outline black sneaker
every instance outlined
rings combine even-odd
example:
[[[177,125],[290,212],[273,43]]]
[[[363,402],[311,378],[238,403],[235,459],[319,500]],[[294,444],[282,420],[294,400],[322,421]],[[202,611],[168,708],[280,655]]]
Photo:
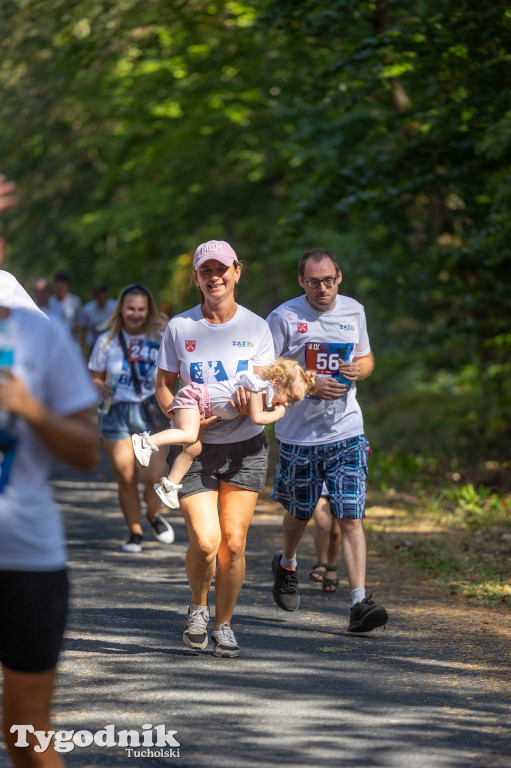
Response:
[[[192,606],[188,607],[188,618],[183,635],[183,640],[186,645],[194,650],[205,649],[208,644],[207,626],[210,618],[209,609],[200,607],[192,610]]]
[[[135,533],[131,533],[129,538],[127,542],[120,546],[123,552],[138,553],[142,551],[142,542],[144,537],[142,535]]]
[[[147,520],[151,526],[156,539],[162,543],[167,544],[172,544],[174,541],[174,531],[170,524],[160,515],[157,515],[151,518],[147,516]]]
[[[375,603],[371,600],[372,594],[354,605],[351,609],[350,618],[350,623],[348,627],[348,632],[366,632],[378,627],[383,626],[388,622],[388,615],[386,609],[381,605]]]
[[[274,577],[273,592],[273,596],[276,603],[281,609],[288,611],[294,611],[298,609],[300,604],[300,597],[298,587],[297,570],[286,569],[281,566],[280,560],[283,550],[281,549],[275,552],[272,563],[272,569]]]

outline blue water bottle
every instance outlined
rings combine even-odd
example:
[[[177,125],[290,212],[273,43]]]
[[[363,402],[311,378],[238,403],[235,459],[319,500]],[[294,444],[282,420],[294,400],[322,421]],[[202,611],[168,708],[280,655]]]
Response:
[[[0,494],[3,493],[8,481],[13,464],[18,440],[17,433],[17,417],[6,409],[0,409]],[[12,370],[15,361],[14,330],[12,323],[9,318],[0,320],[0,379],[4,371]]]

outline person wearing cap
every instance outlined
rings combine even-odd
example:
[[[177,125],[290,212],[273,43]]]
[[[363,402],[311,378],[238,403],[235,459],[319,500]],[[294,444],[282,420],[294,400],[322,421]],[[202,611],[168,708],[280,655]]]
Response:
[[[268,449],[263,426],[252,423],[248,414],[248,393],[241,388],[236,395],[237,418],[219,421],[215,416],[201,422],[204,431],[202,450],[183,479],[179,497],[189,536],[186,567],[191,593],[191,601],[183,636],[184,644],[193,649],[204,649],[208,646],[209,593],[215,576],[215,615],[212,638],[214,656],[236,657],[241,652],[231,627],[231,620],[245,574],[245,547],[247,532],[254,513],[258,493],[263,490],[266,478]],[[272,337],[267,322],[236,302],[236,287],[242,275],[242,267],[232,247],[224,241],[211,240],[198,246],[193,259],[193,280],[200,293],[200,303],[170,320],[161,343],[157,364],[156,396],[163,411],[168,413],[176,388],[192,383],[226,382],[241,372],[256,373],[274,358]],[[168,458],[170,466],[181,449],[171,446]]]
[[[144,537],[141,522],[141,504],[139,496],[136,464],[132,448],[131,435],[151,428],[145,403],[154,393],[156,370],[155,364],[161,336],[156,327],[158,315],[154,300],[149,290],[143,285],[134,284],[128,286],[121,291],[106,329],[98,338],[93,348],[89,362],[93,380],[102,399],[99,410],[99,427],[102,443],[117,481],[119,502],[129,533],[128,540],[120,546],[123,552],[134,554],[141,553]],[[174,530],[160,513],[160,503],[153,487],[165,470],[165,453],[161,452],[150,466],[140,471],[148,522],[156,539],[162,544],[173,544]]]
[[[11,273],[0,270],[0,347],[0,653],[2,684],[2,727],[5,744],[14,765],[58,768],[64,765],[60,755],[52,748],[38,753],[38,741],[29,734],[26,747],[18,744],[17,724],[30,725],[34,731],[53,733],[51,709],[56,679],[56,669],[65,629],[68,604],[67,548],[61,513],[56,504],[48,479],[55,457],[79,469],[92,469],[98,460],[98,435],[91,410],[98,397],[81,357],[66,331],[50,322]],[[8,208],[4,198],[12,193],[13,187],[0,182],[0,210]]]
[[[22,309],[44,317],[47,317],[36,304],[16,278],[10,273],[4,270],[0,270],[0,306],[5,306],[14,309]]]

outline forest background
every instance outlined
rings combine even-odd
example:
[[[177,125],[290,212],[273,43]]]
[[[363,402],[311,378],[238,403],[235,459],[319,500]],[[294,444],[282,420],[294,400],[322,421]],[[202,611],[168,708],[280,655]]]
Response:
[[[282,301],[299,293],[296,277],[298,256],[313,246],[334,250],[344,271],[342,291],[364,303],[376,365],[375,374],[358,388],[372,447],[372,484],[383,492],[435,493],[443,509],[463,511],[463,525],[509,524],[511,203],[510,4],[438,0],[313,0],[273,2],[266,0],[3,0],[0,11],[0,139],[2,172],[18,182],[22,205],[3,222],[9,249],[6,266],[30,287],[34,278],[67,268],[73,278],[73,290],[88,301],[93,283],[105,281],[113,294],[130,282],[145,282],[154,292],[162,308],[173,315],[196,302],[189,275],[195,245],[210,238],[230,241],[246,266],[239,301],[263,316]]]

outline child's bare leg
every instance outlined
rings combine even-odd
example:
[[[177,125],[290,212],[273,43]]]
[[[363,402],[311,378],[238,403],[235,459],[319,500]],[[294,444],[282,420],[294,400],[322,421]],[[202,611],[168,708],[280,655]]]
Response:
[[[175,444],[189,445],[195,443],[198,439],[200,420],[200,411],[191,409],[176,409],[175,416],[176,429],[168,429],[150,436],[153,443],[159,448],[166,445],[177,445]]]
[[[176,484],[180,484],[183,478],[190,468],[193,461],[202,451],[202,434],[200,434],[200,438],[195,443],[184,446],[182,452],[176,457],[168,475],[168,480]]]

